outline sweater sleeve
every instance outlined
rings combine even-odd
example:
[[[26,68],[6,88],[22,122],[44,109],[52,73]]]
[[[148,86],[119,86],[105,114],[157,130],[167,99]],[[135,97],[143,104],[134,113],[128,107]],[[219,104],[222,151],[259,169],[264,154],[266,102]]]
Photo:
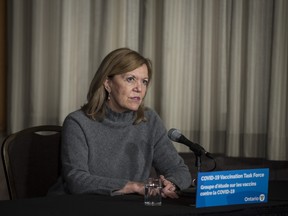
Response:
[[[106,195],[114,195],[114,191],[122,188],[129,181],[125,179],[118,179],[94,175],[89,172],[88,160],[89,156],[89,147],[83,130],[79,124],[73,118],[67,117],[64,122],[63,126],[62,137],[61,155],[62,165],[62,177],[66,183],[66,191],[73,194],[94,193]]]
[[[154,140],[155,144],[154,149],[153,165],[155,169],[158,173],[163,175],[169,180],[175,184],[181,190],[185,189],[191,186],[192,180],[190,172],[188,166],[184,162],[183,158],[180,156],[172,142],[167,135],[167,131],[160,117],[156,114],[153,125],[155,125],[154,130]]]

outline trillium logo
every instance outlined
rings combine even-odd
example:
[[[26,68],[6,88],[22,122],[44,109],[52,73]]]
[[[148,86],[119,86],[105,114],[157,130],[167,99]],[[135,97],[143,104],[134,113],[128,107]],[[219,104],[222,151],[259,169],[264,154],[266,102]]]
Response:
[[[260,201],[264,201],[265,199],[265,195],[264,194],[260,194],[259,199]]]

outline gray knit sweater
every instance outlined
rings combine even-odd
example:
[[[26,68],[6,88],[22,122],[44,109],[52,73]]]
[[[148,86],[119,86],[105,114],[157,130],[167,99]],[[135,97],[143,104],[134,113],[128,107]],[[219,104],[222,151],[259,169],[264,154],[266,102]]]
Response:
[[[69,193],[75,194],[90,193],[112,195],[113,191],[121,189],[129,181],[133,181],[142,182],[150,176],[151,165],[161,174],[174,183],[181,189],[187,189],[191,184],[191,176],[187,167],[168,137],[166,129],[157,113],[151,109],[144,111],[148,121],[133,126],[133,111],[122,113],[116,113],[107,108],[106,118],[101,122],[89,119],[80,109],[67,116],[63,124],[61,152],[62,168],[62,175],[57,184],[52,187],[50,193],[54,194]]]

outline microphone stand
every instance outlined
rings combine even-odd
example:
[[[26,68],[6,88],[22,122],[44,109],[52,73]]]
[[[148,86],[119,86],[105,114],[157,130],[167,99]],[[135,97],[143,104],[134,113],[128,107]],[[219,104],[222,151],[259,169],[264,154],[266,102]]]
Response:
[[[190,147],[190,150],[194,152],[195,158],[195,165],[197,168],[196,178],[193,180],[193,186],[195,187],[197,186],[198,172],[202,171],[201,170],[201,158],[202,152],[200,151],[193,151]]]
[[[200,151],[194,151],[196,150],[193,151],[191,147],[190,150],[194,152],[195,158],[195,165],[197,168],[198,172],[202,171],[201,170],[201,158],[202,152]]]
[[[190,148],[190,150],[194,153],[195,157],[195,165],[197,168],[196,179],[193,179],[193,181],[192,185],[195,187],[197,187],[197,185],[198,173],[201,172],[201,156],[204,154],[203,151],[199,150],[197,150]],[[216,167],[216,162],[215,160],[209,152],[207,152],[205,153],[206,157],[207,157],[213,160],[214,162],[214,166],[213,168],[208,171],[210,171],[214,170]]]
[[[195,165],[197,168],[198,172],[202,171],[201,170],[201,154],[197,153],[194,152],[195,158]]]

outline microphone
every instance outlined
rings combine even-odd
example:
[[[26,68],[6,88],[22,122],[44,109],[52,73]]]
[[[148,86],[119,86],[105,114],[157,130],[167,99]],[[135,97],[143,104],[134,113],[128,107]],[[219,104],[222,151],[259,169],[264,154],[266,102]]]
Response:
[[[209,153],[207,152],[206,152],[204,148],[200,145],[189,140],[183,135],[181,134],[180,130],[173,128],[168,131],[168,136],[171,140],[176,142],[181,143],[189,147],[191,151],[192,151],[199,156],[203,154],[207,155],[208,157]]]

